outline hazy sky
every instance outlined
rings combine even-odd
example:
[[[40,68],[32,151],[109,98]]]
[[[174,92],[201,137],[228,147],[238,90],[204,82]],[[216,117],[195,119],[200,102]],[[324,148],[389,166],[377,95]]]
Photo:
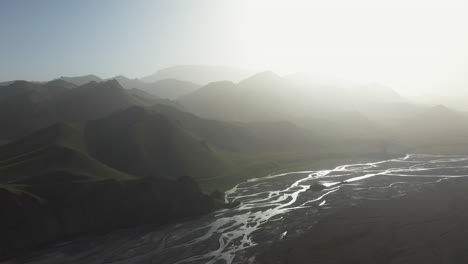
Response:
[[[159,68],[182,64],[228,65],[263,70],[271,70],[284,74],[300,71],[360,81],[378,81],[407,93],[418,91],[433,93],[458,90],[468,92],[468,4],[463,0],[339,0],[314,1],[310,0],[191,0],[144,1],[132,0],[82,0],[78,1],[46,0],[37,1],[17,0],[1,0],[0,8],[0,80],[22,79],[35,80],[46,80],[60,76],[80,75],[93,73],[105,78],[121,74],[131,77],[140,77],[154,72]]]

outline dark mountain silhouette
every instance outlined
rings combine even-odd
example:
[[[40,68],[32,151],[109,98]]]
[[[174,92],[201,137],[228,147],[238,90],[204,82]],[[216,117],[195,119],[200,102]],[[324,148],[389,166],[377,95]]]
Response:
[[[138,79],[129,79],[125,77],[120,75],[113,78],[119,82],[124,88],[128,89],[132,89],[134,88],[145,91],[152,95],[160,98],[171,99],[175,99],[181,96],[189,93],[195,90],[200,87],[200,86],[191,82],[177,80],[175,79],[164,79],[149,83],[143,82]]]
[[[174,79],[163,79],[153,83],[149,83],[142,87],[142,89],[149,93],[161,98],[176,99],[182,96],[194,91],[200,87],[200,85],[195,84],[191,82],[186,81],[182,81]]]
[[[7,86],[0,87],[0,101],[9,97],[14,96],[19,96],[30,93],[35,93],[39,95],[44,99],[51,98],[60,94],[68,90],[76,87],[76,85],[64,81],[58,80],[48,82],[44,83],[40,83],[23,81],[15,81]]]
[[[11,140],[28,134],[35,130],[49,126],[57,122],[66,122],[81,121],[99,118],[118,110],[121,110],[133,105],[149,106],[156,103],[169,104],[174,105],[172,102],[154,97],[143,96],[144,92],[139,92],[135,90],[124,90],[117,81],[113,80],[99,83],[95,82],[91,82],[73,89],[74,85],[60,80],[56,80],[43,84],[32,83],[22,81],[0,88],[0,107],[0,122],[5,126],[0,132],[0,139]]]
[[[106,81],[98,83],[96,82],[90,82],[71,90],[66,94],[57,98],[52,102],[53,106],[61,110],[57,112],[63,116],[63,120],[68,121],[74,121],[94,119],[107,115],[117,110],[124,109],[132,105],[141,103],[140,101],[133,97],[115,80]]]
[[[141,89],[142,82],[138,79],[131,79],[126,77],[122,75],[119,75],[109,79],[110,80],[114,79],[114,80],[118,81],[121,86],[127,89],[132,89],[134,88]]]
[[[111,230],[115,228],[148,223],[166,223],[173,220],[210,211],[215,208],[214,201],[202,194],[191,177],[212,177],[220,173],[225,166],[208,146],[182,129],[164,116],[136,107],[132,107],[104,118],[78,125],[56,124],[0,148],[0,190],[2,210],[6,208],[8,213],[1,216],[0,227],[2,235],[0,242],[1,255],[14,252],[15,250],[82,233]]]

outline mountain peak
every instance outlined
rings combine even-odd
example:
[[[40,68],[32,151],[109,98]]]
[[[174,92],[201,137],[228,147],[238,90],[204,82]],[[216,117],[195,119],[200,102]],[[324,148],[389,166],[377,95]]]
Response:
[[[256,74],[240,82],[239,84],[266,83],[277,82],[282,81],[282,78],[278,75],[275,73],[271,71],[265,71]]]
[[[458,113],[447,107],[445,105],[439,104],[428,109],[418,117],[419,119],[426,120],[434,120],[434,119],[446,122],[453,122],[457,122],[453,120],[458,120],[459,116]]]
[[[235,82],[239,82],[241,80],[246,78],[254,73],[250,70],[236,68],[224,66],[202,65],[180,65],[162,69],[151,75],[144,77],[140,80],[150,83],[163,79],[174,78],[183,81],[188,81],[196,84],[205,85],[212,82],[227,80]]]
[[[57,79],[63,80],[68,82],[79,86],[90,82],[93,81],[97,82],[101,82],[102,80],[101,78],[95,75],[90,74],[90,75],[79,76],[71,77],[67,77],[63,76]]]
[[[112,79],[104,81],[103,80],[102,84],[110,85],[114,85],[121,86],[119,82],[115,79]]]
[[[430,108],[426,113],[426,115],[429,115],[443,117],[448,117],[457,116],[457,113],[451,109],[445,106],[445,105],[440,104]]]
[[[119,81],[122,80],[129,81],[132,79],[125,77],[127,76],[122,75],[118,75],[112,78],[109,79],[114,79]]]
[[[89,75],[77,76],[62,76],[59,78],[57,79],[66,79],[79,78],[83,78],[94,79],[98,80],[96,79],[101,79],[101,78],[93,74],[87,74]]]
[[[50,81],[44,84],[47,86],[58,86],[70,89],[76,87],[76,85],[74,84],[61,79],[57,79]]]
[[[433,111],[448,112],[452,112],[449,108],[442,104],[438,104],[440,105],[437,105],[433,107],[432,108]]]

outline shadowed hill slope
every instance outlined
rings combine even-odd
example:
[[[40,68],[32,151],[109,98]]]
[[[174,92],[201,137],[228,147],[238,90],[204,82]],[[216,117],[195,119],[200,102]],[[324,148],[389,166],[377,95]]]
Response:
[[[124,109],[134,105],[139,106],[148,106],[156,103],[176,105],[170,101],[148,96],[143,92],[135,90],[125,90],[117,81],[113,80],[99,83],[95,82],[90,82],[84,85],[76,87],[74,85],[61,80],[56,80],[51,82],[43,84],[32,83],[23,81],[14,83],[8,86],[0,87],[0,122],[4,127],[0,132],[0,139],[7,140],[12,140],[28,134],[38,129],[46,127],[58,122],[70,122],[90,120],[102,117],[116,111]]]
[[[3,212],[0,221],[0,256],[14,254],[19,250],[74,235],[91,232],[103,232],[121,227],[151,223],[160,224],[186,217],[208,212],[216,207],[214,201],[202,193],[192,178],[214,176],[225,167],[210,148],[163,116],[149,112],[142,108],[132,107],[104,118],[78,125],[57,124],[0,147],[0,197],[5,198],[0,201]]]
[[[221,172],[222,167],[214,152],[199,139],[195,137],[165,117],[142,108],[133,107],[124,111],[116,113],[105,118],[88,122],[85,129],[87,147],[90,154],[109,166],[131,174],[146,177],[160,177],[177,178],[189,175],[194,178],[213,176]]]

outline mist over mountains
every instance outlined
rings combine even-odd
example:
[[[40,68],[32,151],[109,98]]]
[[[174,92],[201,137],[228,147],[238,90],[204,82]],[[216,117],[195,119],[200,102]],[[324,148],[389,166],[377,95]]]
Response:
[[[0,220],[0,256],[12,256],[23,250],[79,235],[150,223],[162,224],[208,212],[225,205],[219,193],[243,180],[313,163],[353,157],[384,157],[411,152],[456,154],[468,152],[468,116],[463,112],[441,105],[414,104],[387,86],[375,83],[360,85],[316,79],[300,74],[282,77],[270,71],[251,74],[229,68],[179,66],[160,71],[151,76],[140,79],[130,79],[120,75],[107,80],[93,75],[73,77],[62,77],[46,82],[13,81],[0,84],[0,195],[5,217]]]
[[[197,65],[181,65],[162,69],[151,75],[142,78],[141,80],[148,83],[166,79],[176,79],[205,85],[212,82],[228,80],[230,81],[237,82],[249,77],[255,73],[255,71],[231,67],[221,66]]]
[[[464,130],[466,114],[447,107],[427,104],[416,104],[400,95],[389,87],[376,83],[362,84],[362,85],[301,74],[295,74],[282,77],[270,71],[256,73],[241,79],[248,72],[226,67],[204,66],[178,66],[158,71],[155,75],[154,82],[148,82],[149,78],[137,79],[130,79],[120,75],[110,79],[103,79],[94,75],[71,77],[63,77],[47,82],[12,81],[3,83],[0,90],[0,119],[6,126],[0,133],[0,139],[7,142],[58,122],[79,122],[103,117],[117,111],[133,106],[147,107],[159,104],[168,105],[182,111],[210,120],[233,123],[242,123],[282,122],[303,131],[319,141],[335,139],[368,139],[399,142],[404,138],[417,133],[418,128],[434,126],[441,129],[431,129],[424,133],[431,135],[437,131],[443,134],[451,125],[443,125],[439,119],[445,120],[457,128],[451,129],[453,133]],[[213,80],[225,78],[204,85],[196,83],[199,76],[213,76]],[[441,118],[441,114],[450,115]]]

